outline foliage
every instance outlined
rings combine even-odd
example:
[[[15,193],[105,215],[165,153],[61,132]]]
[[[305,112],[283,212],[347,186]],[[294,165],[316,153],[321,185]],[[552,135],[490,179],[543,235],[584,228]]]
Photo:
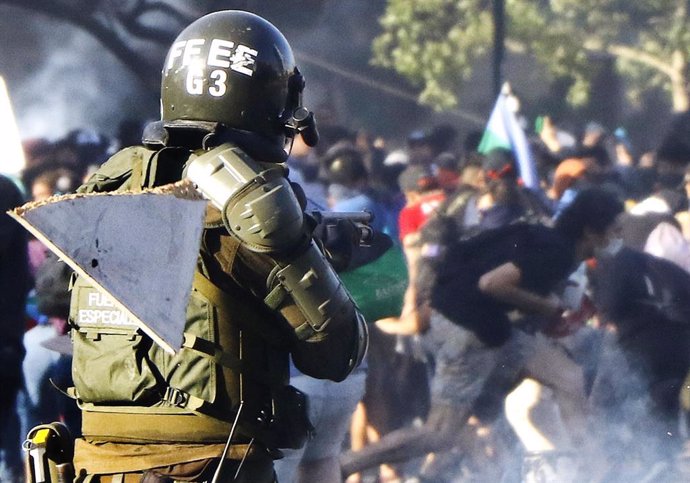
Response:
[[[530,53],[556,77],[572,79],[568,100],[572,105],[581,105],[588,100],[590,81],[593,74],[592,59],[598,56],[614,56],[618,70],[627,80],[629,98],[635,100],[646,89],[660,87],[671,93],[677,110],[687,103],[687,60],[690,55],[690,33],[686,0],[510,0],[505,0],[506,22],[506,45],[510,50]],[[394,69],[421,90],[420,101],[440,109],[456,106],[458,86],[469,77],[476,62],[492,50],[492,0],[388,0],[387,8],[380,20],[382,32],[373,43],[373,63]]]

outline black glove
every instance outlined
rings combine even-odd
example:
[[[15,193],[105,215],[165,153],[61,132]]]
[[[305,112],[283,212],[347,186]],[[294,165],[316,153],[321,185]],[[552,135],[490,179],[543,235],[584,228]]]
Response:
[[[326,257],[336,271],[337,272],[346,270],[350,265],[355,248],[359,246],[360,240],[360,232],[355,223],[348,220],[342,219],[330,224],[323,223],[316,225],[313,234],[322,244]]]

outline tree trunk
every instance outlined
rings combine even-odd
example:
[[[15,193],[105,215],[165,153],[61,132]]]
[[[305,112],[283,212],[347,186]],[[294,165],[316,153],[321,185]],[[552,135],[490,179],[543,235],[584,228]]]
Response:
[[[672,83],[672,92],[673,108],[674,112],[682,112],[686,111],[690,109],[690,97],[688,94],[687,85],[687,81],[684,77],[681,81]]]
[[[674,73],[671,79],[673,110],[676,112],[682,112],[690,109],[690,96],[688,92],[688,60],[684,53],[677,49],[672,55],[671,61]]]

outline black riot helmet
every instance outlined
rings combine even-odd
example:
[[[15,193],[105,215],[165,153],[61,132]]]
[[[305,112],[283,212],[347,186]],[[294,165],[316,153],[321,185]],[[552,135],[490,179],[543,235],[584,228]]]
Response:
[[[304,80],[296,67],[292,49],[283,35],[273,24],[256,15],[245,11],[226,10],[208,14],[193,22],[179,34],[168,52],[162,74],[161,105],[162,121],[166,127],[184,126],[194,121],[218,122],[230,128],[255,133],[280,143],[287,137],[306,128],[304,118],[313,121],[313,115],[300,105]]]

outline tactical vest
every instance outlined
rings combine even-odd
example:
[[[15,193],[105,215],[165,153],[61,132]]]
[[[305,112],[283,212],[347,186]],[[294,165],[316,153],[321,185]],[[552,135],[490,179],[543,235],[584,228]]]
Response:
[[[168,354],[147,336],[113,304],[111,299],[79,277],[73,285],[70,313],[71,334],[74,349],[72,372],[75,386],[74,392],[83,415],[82,430],[86,439],[121,442],[194,442],[226,442],[241,401],[242,411],[235,441],[254,438],[268,447],[280,446],[271,423],[275,412],[275,398],[287,385],[288,353],[266,317],[272,314],[255,305],[245,290],[223,291],[209,277],[206,262],[209,258],[202,250],[187,309],[183,347],[174,355]],[[156,169],[162,157],[185,157],[181,149],[153,151],[142,148],[129,148],[115,155],[80,191],[111,191],[156,186],[180,177],[182,162],[165,161],[167,173]],[[204,229],[204,237],[223,227]],[[232,259],[234,252],[222,256]]]

